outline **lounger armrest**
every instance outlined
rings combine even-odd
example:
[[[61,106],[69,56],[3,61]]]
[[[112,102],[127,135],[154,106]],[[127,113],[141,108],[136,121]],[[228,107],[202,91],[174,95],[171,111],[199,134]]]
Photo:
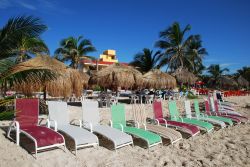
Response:
[[[157,119],[152,119],[158,124],[156,125],[160,125],[159,120]]]
[[[167,127],[167,120],[163,118],[157,118],[159,119],[155,119],[159,122],[159,120],[163,120],[166,127]]]
[[[204,118],[209,116],[203,113],[200,113],[200,117],[201,116]]]
[[[16,132],[16,144],[19,145],[20,139],[20,126],[18,121],[12,121],[9,126],[8,132],[7,133],[7,137],[12,139],[10,135],[12,128],[15,128]]]
[[[145,123],[141,124],[144,126],[144,130],[147,130],[146,124]]]
[[[134,122],[136,127],[136,128],[140,128],[140,123],[136,121]]]
[[[224,115],[228,115],[227,112],[223,111],[221,111],[219,112],[226,114]]]
[[[84,125],[87,124],[89,129],[90,129],[91,134],[93,131],[93,126],[91,122],[83,121],[83,126],[87,127]]]
[[[54,130],[57,131],[57,122],[56,121],[51,119],[47,119],[47,127],[50,128],[51,126],[51,122],[55,123],[54,124]]]
[[[113,128],[113,124],[112,120],[109,120],[109,123],[112,128]]]
[[[183,121],[183,119],[180,115],[179,117],[181,120],[182,123]]]
[[[120,123],[113,123],[113,125],[119,125],[121,127],[122,133],[124,130],[124,128],[122,124]]]
[[[74,119],[70,121],[70,125],[71,124],[76,121],[80,122],[79,123],[79,127],[82,127],[82,120],[80,119]]]

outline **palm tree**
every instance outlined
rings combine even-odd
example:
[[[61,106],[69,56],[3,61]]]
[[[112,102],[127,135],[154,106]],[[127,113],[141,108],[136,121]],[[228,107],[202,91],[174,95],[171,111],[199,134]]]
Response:
[[[18,54],[18,50],[21,51],[24,47],[26,53],[36,53],[41,51],[45,51],[46,45],[41,44],[40,36],[48,27],[42,23],[40,19],[32,16],[20,16],[14,17],[9,19],[7,23],[0,29],[0,80],[1,88],[5,93],[7,86],[11,86],[11,84],[23,82],[27,82],[27,76],[31,76],[35,78],[41,79],[45,77],[47,78],[47,81],[55,79],[57,77],[53,71],[41,69],[34,69],[24,70],[20,72],[12,73],[8,73],[8,71],[16,66],[17,62],[13,58]],[[35,82],[39,82],[38,80],[34,80]],[[34,46],[37,44],[38,48]]]
[[[142,52],[137,53],[134,57],[134,60],[129,64],[131,65],[139,68],[140,71],[145,73],[151,70],[152,69],[157,68],[157,64],[159,60],[161,57],[161,53],[162,52],[158,51],[153,54],[153,50],[147,49],[149,48],[144,48]]]
[[[170,27],[161,32],[160,33],[160,40],[155,43],[156,47],[158,47],[164,50],[164,55],[161,60],[159,65],[161,66],[168,65],[171,71],[172,70],[176,69],[180,66],[182,69],[184,66],[184,62],[186,58],[186,54],[185,54],[190,37],[187,38],[189,39],[185,39],[185,34],[191,29],[191,25],[187,25],[182,31],[178,22],[174,22]]]
[[[7,23],[1,28],[0,29],[0,59],[9,58],[7,57],[13,56],[14,52],[12,51],[16,50],[24,37],[31,38],[39,38],[40,34],[44,32],[47,28],[47,26],[42,23],[40,19],[32,16],[17,16],[19,17],[14,17],[9,19]]]
[[[250,82],[250,67],[245,67],[247,66],[240,68],[242,69],[237,70],[236,77],[237,79],[240,75],[241,76],[246,79]]]
[[[85,55],[90,52],[96,51],[95,47],[93,46],[91,41],[87,39],[84,39],[83,36],[79,36],[78,38],[70,37],[67,38],[62,40],[60,43],[60,47],[55,51],[55,58],[61,61],[65,62],[69,61],[72,63],[69,65],[75,69],[77,69],[78,68],[80,61],[81,58],[86,58],[93,59],[93,57]]]
[[[218,85],[216,86],[220,85],[219,80],[219,79],[223,74],[225,72],[229,72],[229,69],[228,68],[224,68],[222,69],[219,64],[214,64],[210,65],[207,69],[207,70],[210,75],[212,79],[213,85]]]
[[[191,36],[190,37],[190,41],[188,42],[188,46],[186,54],[187,56],[186,62],[185,63],[189,71],[193,72],[195,74],[202,74],[202,71],[205,70],[205,66],[204,66],[202,61],[204,57],[204,56],[208,54],[205,48],[202,47],[202,43],[200,35],[193,35]]]
[[[20,42],[16,51],[15,50],[17,57],[16,61],[18,62],[22,62],[26,60],[31,58],[31,55],[41,54],[44,53],[49,54],[49,50],[44,41],[38,38],[32,38],[24,37]]]

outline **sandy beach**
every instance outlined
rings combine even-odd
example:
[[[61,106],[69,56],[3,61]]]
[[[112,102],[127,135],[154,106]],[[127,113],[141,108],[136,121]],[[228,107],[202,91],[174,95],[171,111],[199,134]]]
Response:
[[[250,124],[242,124],[224,129],[220,129],[208,134],[201,134],[193,138],[183,139],[172,146],[167,143],[153,147],[148,150],[140,147],[140,140],[136,139],[137,143],[135,147],[129,146],[118,149],[116,152],[109,148],[110,142],[103,139],[100,140],[100,147],[95,148],[91,147],[78,150],[78,157],[74,156],[69,150],[66,150],[66,154],[62,149],[56,149],[44,152],[38,154],[38,158],[36,159],[23,148],[18,146],[13,142],[6,138],[5,126],[6,128],[10,122],[1,120],[0,125],[1,126],[0,133],[0,167],[12,167],[16,166],[23,167],[52,167],[73,166],[73,167],[112,166],[186,166],[185,167],[200,166],[208,167],[213,166],[223,166],[227,167],[232,166],[238,166],[245,167],[250,166]],[[226,99],[238,103],[237,111],[238,111],[246,116],[250,117],[250,109],[245,108],[246,104],[250,102],[250,96],[243,96],[241,97],[230,97]],[[81,119],[81,107],[68,106],[71,119],[76,118]],[[101,123],[107,124],[110,118],[110,114],[109,109],[105,108],[100,109],[101,115]],[[126,112],[127,119],[131,119],[131,105],[126,105]],[[152,118],[153,114],[149,104],[146,109],[148,116]],[[167,107],[164,105],[165,111]]]

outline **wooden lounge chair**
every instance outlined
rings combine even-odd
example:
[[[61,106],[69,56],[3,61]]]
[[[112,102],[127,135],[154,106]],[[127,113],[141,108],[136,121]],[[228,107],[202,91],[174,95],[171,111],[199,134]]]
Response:
[[[99,141],[96,135],[81,127],[81,121],[79,121],[80,127],[76,126],[70,124],[70,122],[67,109],[67,104],[66,102],[52,101],[48,101],[49,116],[48,123],[48,127],[52,127],[56,130],[58,130],[66,134],[71,138],[74,140],[75,148],[75,155],[77,155],[77,149],[89,146],[97,146],[99,145]]]
[[[168,106],[170,114],[170,116],[171,120],[190,124],[197,126],[201,129],[206,130],[204,131],[211,132],[213,129],[213,125],[207,122],[202,121],[200,120],[194,119],[190,117],[182,117],[179,112],[177,108],[176,102],[174,101],[169,101]],[[190,101],[185,101],[185,106],[188,105],[190,106]]]
[[[158,135],[154,133],[135,127],[127,126],[126,122],[125,111],[125,107],[123,104],[119,104],[119,103],[111,106],[111,111],[112,121],[110,121],[111,125],[111,126],[131,135],[146,141],[147,145],[148,148],[162,143],[161,137]]]
[[[166,120],[163,116],[162,102],[157,100],[156,99],[153,103],[154,119],[158,121],[158,125],[159,124],[166,126],[177,128],[179,130],[192,136],[192,137],[200,133],[200,131],[198,127],[194,125],[189,124],[181,122],[169,120]]]
[[[100,122],[100,119],[98,107],[98,102],[93,100],[85,100],[81,102],[82,104],[82,117],[83,115],[82,121],[83,128],[84,127],[88,129],[92,132],[99,134],[105,137],[111,141],[113,142],[114,146],[115,149],[130,145],[133,145],[133,140],[131,136],[127,134],[122,132],[119,130],[106,125],[100,125],[99,120]]]
[[[39,105],[39,99],[16,99],[15,102],[15,111],[16,109],[15,119],[10,125],[7,133],[7,137],[13,140],[15,140],[17,145],[19,145],[20,141],[20,136],[21,132],[23,134],[33,141],[35,145],[35,157],[37,157],[37,152],[41,150],[44,150],[55,147],[64,146],[64,150],[65,148],[65,141],[63,136],[55,131],[44,126],[42,126],[38,125]],[[14,131],[12,130],[16,131],[16,139],[11,138],[11,131]]]
[[[163,137],[169,139],[170,139],[171,143],[172,144],[182,139],[182,137],[181,133],[173,129],[169,128],[166,126],[162,126],[159,124],[150,124],[146,122],[146,117],[144,104],[135,104],[131,106],[133,107],[132,108],[134,120],[135,121],[138,128],[141,128],[145,130],[151,131],[158,134]]]

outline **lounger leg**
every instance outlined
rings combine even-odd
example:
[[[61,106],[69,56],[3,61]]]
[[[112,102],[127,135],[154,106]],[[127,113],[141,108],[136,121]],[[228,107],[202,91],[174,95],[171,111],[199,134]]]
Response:
[[[37,159],[37,147],[35,147],[35,159]]]
[[[75,144],[75,156],[77,156],[77,146]]]
[[[64,152],[66,152],[66,144],[64,142]]]
[[[20,133],[17,129],[16,131],[16,144],[19,145],[20,141]]]

